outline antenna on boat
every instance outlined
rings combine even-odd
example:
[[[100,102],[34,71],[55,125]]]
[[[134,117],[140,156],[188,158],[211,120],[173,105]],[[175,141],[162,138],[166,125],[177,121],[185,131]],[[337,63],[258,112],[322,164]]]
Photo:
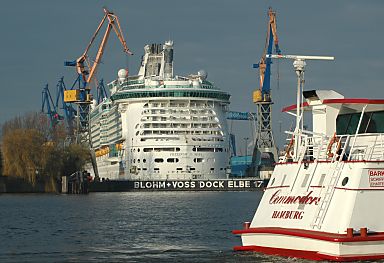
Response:
[[[302,116],[301,115],[302,92],[304,88],[304,75],[306,63],[305,60],[334,60],[334,56],[313,56],[291,55],[267,54],[266,57],[276,59],[289,59],[294,60],[293,66],[297,75],[297,89],[296,112],[296,125],[294,133],[295,134],[294,147],[294,154],[296,160],[297,158],[297,154],[298,150],[301,131]]]

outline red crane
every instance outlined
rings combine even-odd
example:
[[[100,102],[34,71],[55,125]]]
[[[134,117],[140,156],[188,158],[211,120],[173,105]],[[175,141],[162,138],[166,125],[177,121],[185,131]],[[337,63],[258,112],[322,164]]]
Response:
[[[75,66],[78,74],[78,77],[71,90],[66,90],[64,93],[64,102],[69,103],[76,103],[78,115],[77,127],[76,134],[77,132],[76,141],[79,142],[83,142],[88,143],[92,148],[91,144],[89,130],[89,117],[90,105],[92,102],[92,97],[90,93],[92,80],[95,80],[96,71],[101,60],[110,34],[112,30],[115,32],[123,47],[123,51],[128,54],[132,55],[132,53],[129,49],[124,38],[120,25],[118,17],[115,14],[104,8],[104,15],[90,41],[82,55],[76,60],[63,63],[67,66]],[[88,53],[102,27],[106,22],[107,24],[106,30],[99,45],[95,60],[91,63]],[[78,90],[73,88],[78,81]]]
[[[115,32],[123,47],[123,51],[128,54],[132,56],[132,52],[129,49],[124,38],[123,33],[121,29],[118,17],[115,14],[104,8],[104,16],[98,26],[90,41],[82,55],[78,59],[74,61],[65,62],[65,66],[75,66],[78,74],[82,84],[79,91],[71,90],[66,91],[65,102],[91,102],[90,99],[89,93],[91,89],[90,83],[91,83],[95,76],[98,65],[99,65],[105,49],[111,30]],[[88,53],[96,38],[102,27],[105,22],[108,22],[107,27],[98,49],[95,60],[91,63],[89,58]]]

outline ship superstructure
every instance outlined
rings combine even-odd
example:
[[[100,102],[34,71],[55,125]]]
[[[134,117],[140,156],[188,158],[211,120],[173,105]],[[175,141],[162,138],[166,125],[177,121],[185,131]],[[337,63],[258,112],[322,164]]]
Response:
[[[226,122],[226,113],[228,109],[230,95],[220,90],[207,80],[207,73],[203,70],[194,75],[183,77],[174,75],[173,58],[173,41],[167,41],[164,45],[158,44],[146,45],[138,75],[128,76],[128,72],[123,69],[118,72],[118,79],[108,84],[112,96],[93,108],[91,115],[91,133],[92,145],[96,150],[96,157],[100,177],[112,180],[177,180],[214,179],[227,178],[226,171],[229,165],[229,139]]]
[[[242,246],[237,246],[234,250],[251,250],[271,254],[319,260],[350,261],[384,259],[384,225],[381,219],[383,215],[381,201],[384,196],[384,99],[348,99],[333,90],[313,90],[300,92],[300,87],[304,82],[303,74],[306,58],[319,60],[319,57],[289,56],[279,56],[295,59],[294,65],[298,78],[297,103],[282,110],[296,116],[297,121],[295,132],[289,132],[291,139],[275,168],[252,222],[244,223],[244,230],[235,230],[234,233],[242,236]],[[302,120],[304,110],[312,113],[313,127],[311,131],[303,129]],[[302,94],[304,101],[300,102]]]

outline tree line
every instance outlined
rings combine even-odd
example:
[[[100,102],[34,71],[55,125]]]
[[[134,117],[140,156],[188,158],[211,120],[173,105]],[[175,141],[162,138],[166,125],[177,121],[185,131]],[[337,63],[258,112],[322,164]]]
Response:
[[[68,140],[66,129],[63,123],[52,126],[49,119],[46,114],[34,112],[35,113],[28,113],[23,116],[19,116],[7,121],[2,125],[1,146],[0,154],[2,173],[5,176],[21,177],[33,185],[37,183],[44,183],[47,192],[57,192],[61,176],[68,176],[75,172],[83,169],[85,164],[90,161],[90,156],[89,149],[83,145],[76,144]]]

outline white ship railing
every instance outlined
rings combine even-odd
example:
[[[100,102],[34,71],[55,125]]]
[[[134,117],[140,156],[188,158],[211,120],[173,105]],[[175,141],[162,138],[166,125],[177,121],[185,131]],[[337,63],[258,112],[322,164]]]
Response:
[[[353,135],[338,135],[333,140],[333,136],[328,136],[319,134],[315,134],[311,131],[301,131],[298,151],[296,155],[288,149],[283,153],[285,154],[278,159],[280,163],[290,162],[323,161],[384,161],[384,134],[380,133],[369,133]],[[294,136],[294,132],[286,132],[292,136]]]

